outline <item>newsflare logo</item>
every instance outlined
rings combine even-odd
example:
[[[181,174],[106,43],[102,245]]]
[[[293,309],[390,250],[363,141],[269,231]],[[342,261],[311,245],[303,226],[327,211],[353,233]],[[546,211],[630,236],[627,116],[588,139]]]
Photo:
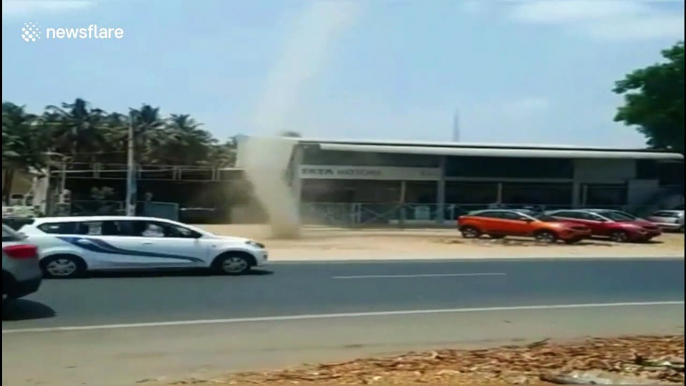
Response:
[[[98,39],[102,40],[113,39],[122,39],[124,36],[124,30],[121,28],[104,28],[93,24],[83,28],[45,28],[45,35],[42,28],[37,22],[26,22],[22,28],[21,36],[24,41],[29,42],[37,42],[38,40],[55,39],[61,40],[66,39],[77,39],[81,40],[88,39]]]
[[[41,38],[41,31],[40,26],[36,23],[31,22],[23,24],[25,25],[22,28],[22,32],[21,36],[24,41],[29,42],[35,42]]]

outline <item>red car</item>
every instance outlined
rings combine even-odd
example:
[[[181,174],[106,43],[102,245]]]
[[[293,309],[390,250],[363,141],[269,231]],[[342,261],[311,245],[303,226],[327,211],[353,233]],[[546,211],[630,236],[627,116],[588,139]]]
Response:
[[[465,238],[478,238],[485,234],[495,239],[500,239],[510,236],[533,237],[540,242],[550,244],[560,240],[568,244],[575,244],[591,236],[591,230],[587,227],[576,224],[559,221],[544,215],[536,215],[524,210],[485,210],[471,213],[465,216],[460,217],[457,224],[459,229]]]
[[[624,243],[629,242],[646,242],[662,235],[662,230],[655,224],[619,211],[609,210],[560,210],[558,211],[548,212],[547,214],[562,221],[571,222],[584,225],[588,227],[592,230],[593,236],[610,238],[612,241]]]

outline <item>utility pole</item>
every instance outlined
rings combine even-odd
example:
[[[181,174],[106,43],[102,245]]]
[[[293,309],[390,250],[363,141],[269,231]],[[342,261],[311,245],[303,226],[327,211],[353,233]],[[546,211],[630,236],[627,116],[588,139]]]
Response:
[[[128,154],[127,177],[126,211],[126,216],[136,216],[137,187],[137,178],[136,173],[134,129],[133,116],[130,115],[129,119],[128,142]]]

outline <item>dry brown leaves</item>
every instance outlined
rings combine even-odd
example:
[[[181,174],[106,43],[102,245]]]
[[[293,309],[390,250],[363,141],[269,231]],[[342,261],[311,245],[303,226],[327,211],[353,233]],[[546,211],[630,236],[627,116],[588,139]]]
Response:
[[[564,374],[574,371],[586,371],[601,370],[617,374],[644,378],[666,383],[684,384],[683,360],[684,356],[684,336],[652,337],[647,336],[610,339],[594,339],[576,344],[549,344],[546,340],[523,347],[505,347],[496,349],[464,351],[460,350],[446,350],[424,353],[412,353],[398,357],[362,359],[341,363],[319,365],[314,367],[263,373],[250,373],[234,375],[224,379],[206,380],[194,380],[174,383],[171,385],[215,385],[219,384],[236,385],[266,384],[273,385],[415,385],[420,384],[443,385],[477,385],[500,386],[516,384],[545,385],[551,374]]]

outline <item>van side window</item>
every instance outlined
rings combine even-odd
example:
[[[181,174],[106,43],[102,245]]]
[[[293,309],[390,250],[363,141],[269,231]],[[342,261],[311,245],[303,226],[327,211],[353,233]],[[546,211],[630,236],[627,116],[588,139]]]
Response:
[[[85,222],[80,224],[80,233],[78,234],[93,236],[123,236],[127,233],[123,231],[121,223],[116,221],[102,221],[100,222]]]
[[[73,222],[65,222],[63,223],[47,223],[39,225],[37,228],[43,232],[48,234],[65,235],[75,235],[79,234],[78,230],[79,226],[79,223]]]

